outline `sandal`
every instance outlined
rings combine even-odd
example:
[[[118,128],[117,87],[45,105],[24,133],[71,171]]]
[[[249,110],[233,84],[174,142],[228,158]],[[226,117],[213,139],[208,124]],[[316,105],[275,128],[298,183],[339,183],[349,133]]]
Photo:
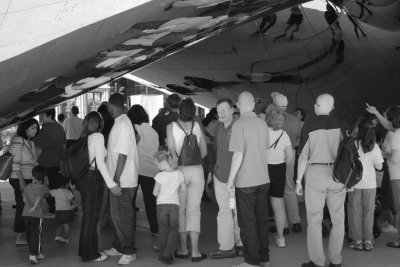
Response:
[[[385,245],[388,247],[396,248],[400,248],[400,241],[398,240],[396,241],[389,242]]]

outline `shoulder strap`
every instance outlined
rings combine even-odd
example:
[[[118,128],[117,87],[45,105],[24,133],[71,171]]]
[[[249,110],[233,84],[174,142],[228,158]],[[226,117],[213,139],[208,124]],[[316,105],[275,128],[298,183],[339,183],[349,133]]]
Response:
[[[177,121],[175,121],[179,127],[180,129],[181,127],[181,129],[187,137],[187,135],[188,135],[182,125]],[[192,120],[192,124],[191,131],[192,133],[194,123]]]
[[[283,135],[283,129],[282,132],[275,142],[270,146],[270,150],[272,147],[275,149],[280,139]]]

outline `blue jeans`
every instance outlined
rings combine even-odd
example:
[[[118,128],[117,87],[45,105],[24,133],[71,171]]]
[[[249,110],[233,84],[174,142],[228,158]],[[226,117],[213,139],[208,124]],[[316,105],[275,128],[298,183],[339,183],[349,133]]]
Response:
[[[159,257],[165,256],[169,257],[169,256],[173,257],[175,249],[177,248],[178,243],[179,215],[179,206],[175,204],[157,204],[157,213],[159,236],[160,250]]]
[[[135,226],[136,218],[134,200],[135,193],[137,189],[136,187],[132,188],[121,188],[122,196],[114,196],[111,192],[110,197],[110,205],[111,217],[113,222],[115,233],[115,239],[113,242],[113,247],[119,252],[123,254],[130,255],[136,253],[135,240]]]
[[[249,264],[258,266],[262,262],[269,262],[269,244],[268,209],[268,203],[269,199],[268,195],[269,187],[269,183],[263,185],[241,188],[236,187],[235,193],[236,195],[236,201],[238,216],[238,222],[240,229],[240,234],[243,246],[244,261]]]

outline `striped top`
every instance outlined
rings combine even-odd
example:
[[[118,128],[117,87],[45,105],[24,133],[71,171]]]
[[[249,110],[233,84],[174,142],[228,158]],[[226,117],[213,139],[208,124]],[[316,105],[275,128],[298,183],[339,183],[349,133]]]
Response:
[[[38,165],[37,160],[37,154],[35,145],[33,141],[29,141],[19,136],[13,138],[11,143],[9,152],[13,155],[12,171],[10,177],[12,179],[18,179],[16,171],[21,171],[24,179],[32,179],[32,168]]]

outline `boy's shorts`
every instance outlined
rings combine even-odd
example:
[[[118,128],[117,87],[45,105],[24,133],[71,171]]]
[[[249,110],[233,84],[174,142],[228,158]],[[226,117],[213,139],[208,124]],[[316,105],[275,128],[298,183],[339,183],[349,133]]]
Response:
[[[55,213],[55,217],[57,224],[67,224],[71,222],[72,222],[73,218],[73,211],[71,210],[56,210]]]

